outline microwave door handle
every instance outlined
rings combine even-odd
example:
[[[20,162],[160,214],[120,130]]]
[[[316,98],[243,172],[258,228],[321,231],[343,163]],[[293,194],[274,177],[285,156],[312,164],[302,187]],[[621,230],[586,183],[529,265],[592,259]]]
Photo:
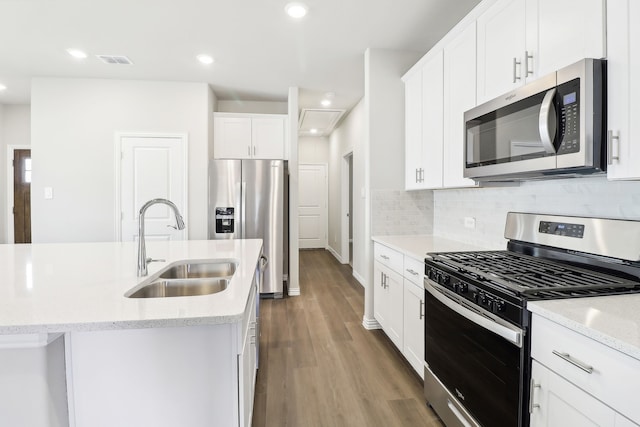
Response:
[[[553,143],[555,138],[557,124],[556,117],[556,112],[553,103],[556,92],[556,88],[553,88],[546,93],[542,102],[539,115],[539,132],[543,148],[548,154],[555,154],[556,150]]]

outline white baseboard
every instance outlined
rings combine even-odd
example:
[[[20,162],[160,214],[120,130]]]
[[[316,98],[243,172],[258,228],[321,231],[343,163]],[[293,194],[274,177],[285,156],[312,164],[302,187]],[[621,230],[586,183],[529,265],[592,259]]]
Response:
[[[330,246],[327,246],[326,249],[328,251],[337,259],[337,261],[341,263],[341,264],[345,264],[345,263],[340,255],[336,252],[334,248]]]
[[[287,295],[291,297],[294,296],[300,296],[300,288],[289,288],[287,292]]]
[[[381,326],[375,318],[369,318],[363,317],[363,321],[362,324],[365,329],[370,330],[381,329]]]
[[[355,270],[352,270],[352,274],[355,279],[361,284],[361,286],[365,287],[365,281],[363,277],[358,274]]]

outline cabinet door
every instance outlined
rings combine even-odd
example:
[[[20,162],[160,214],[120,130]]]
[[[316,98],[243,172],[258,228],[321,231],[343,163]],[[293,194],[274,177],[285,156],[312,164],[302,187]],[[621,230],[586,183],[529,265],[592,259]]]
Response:
[[[252,134],[250,118],[218,117],[214,117],[214,158],[219,159],[242,159],[251,157],[251,142]]]
[[[443,52],[441,50],[425,64],[422,73],[422,98],[423,102],[422,121],[423,160],[424,168],[423,176],[424,180],[421,184],[421,188],[442,188],[443,158],[443,89],[444,75]]]
[[[420,376],[424,379],[424,289],[408,280],[404,278],[404,305],[403,309],[404,321],[404,338],[403,353],[405,357]]]
[[[523,61],[526,48],[525,13],[526,8],[525,0],[500,0],[480,16],[477,21],[478,49],[477,68],[478,100],[479,104],[503,94],[523,84]]]
[[[424,167],[422,163],[422,72],[416,72],[405,81],[405,190],[411,190],[420,188],[420,174]]]
[[[376,261],[374,263],[374,273],[373,280],[374,290],[374,317],[384,330],[387,324],[388,300],[388,296],[384,286],[385,278],[383,271],[384,267],[380,262]]]
[[[535,77],[540,77],[585,58],[602,58],[606,56],[605,45],[605,0],[526,0],[535,6],[527,8],[527,50],[533,57],[528,60],[529,72]]]
[[[584,391],[575,386],[557,374],[533,360],[532,365],[532,380],[534,385],[531,405],[531,427],[556,427],[579,426],[584,427],[613,426],[615,421],[615,412],[610,408]]]
[[[404,290],[403,285],[403,279],[401,275],[385,267],[383,270],[385,275],[385,289],[387,293],[388,305],[387,324],[384,330],[385,332],[400,351],[403,349],[403,324],[404,320],[403,311]]]
[[[640,22],[640,5],[637,1],[629,0],[607,0],[607,7],[608,97],[608,126],[610,133],[614,138],[609,141],[609,150],[610,162],[607,173],[609,179],[640,179],[640,142],[635,139],[640,131],[640,121],[629,119],[636,116],[640,104],[637,100],[640,95],[640,83],[637,78],[640,73],[640,27],[634,23]]]
[[[272,118],[253,118],[251,127],[252,141],[252,156],[256,159],[284,159],[285,131],[286,119],[282,117],[276,117]]]
[[[465,125],[464,118],[464,112],[476,106],[476,24],[472,23],[455,39],[445,47],[444,56],[444,134],[443,157],[443,187],[466,187],[475,185],[475,181],[463,178]]]

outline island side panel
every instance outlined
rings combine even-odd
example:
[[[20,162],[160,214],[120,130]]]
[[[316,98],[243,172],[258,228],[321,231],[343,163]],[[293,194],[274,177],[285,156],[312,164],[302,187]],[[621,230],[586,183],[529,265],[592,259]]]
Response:
[[[238,389],[237,342],[234,338],[236,328],[234,324],[221,325],[86,332],[73,332],[69,333],[70,387],[73,425],[98,427],[151,425],[158,427],[182,425],[193,427],[219,425],[232,426],[238,424]]]

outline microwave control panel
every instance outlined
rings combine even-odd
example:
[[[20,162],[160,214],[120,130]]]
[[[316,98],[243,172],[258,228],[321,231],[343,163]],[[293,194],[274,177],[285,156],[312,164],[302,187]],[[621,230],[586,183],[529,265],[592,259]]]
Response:
[[[560,144],[556,154],[564,154],[580,152],[580,80],[576,79],[561,85],[557,88],[558,96],[557,103],[557,107],[560,112],[559,116],[560,122],[558,137]]]

